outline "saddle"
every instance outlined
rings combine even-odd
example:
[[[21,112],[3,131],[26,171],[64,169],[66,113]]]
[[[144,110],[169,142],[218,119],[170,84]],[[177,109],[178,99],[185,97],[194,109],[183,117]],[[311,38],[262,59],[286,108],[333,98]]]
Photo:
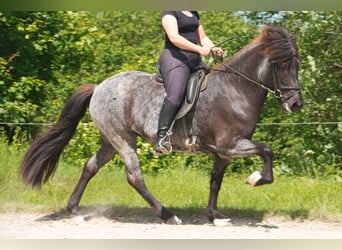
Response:
[[[186,90],[185,99],[183,103],[178,111],[176,115],[175,120],[177,120],[185,116],[192,108],[197,101],[200,92],[204,91],[206,89],[207,85],[206,77],[206,73],[204,69],[199,69],[191,74],[187,83]],[[156,81],[160,83],[164,83],[161,73],[160,74],[159,68],[158,70],[155,77]]]

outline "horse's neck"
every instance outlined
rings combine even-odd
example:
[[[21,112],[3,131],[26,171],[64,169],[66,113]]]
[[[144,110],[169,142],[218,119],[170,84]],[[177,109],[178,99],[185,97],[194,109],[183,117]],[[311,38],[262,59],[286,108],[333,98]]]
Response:
[[[264,82],[268,81],[270,70],[270,64],[268,59],[263,53],[259,44],[255,44],[255,45],[243,50],[239,53],[237,55],[233,56],[229,64],[234,68],[245,75],[251,79],[256,80],[260,82]]]
[[[263,54],[258,45],[254,45],[233,57],[229,63],[230,66],[248,78],[252,80],[266,85],[271,81],[272,77],[271,65],[267,57]],[[266,96],[267,92],[255,83],[251,81],[244,79],[243,77],[233,73],[232,79],[233,77],[239,85],[243,84],[247,87],[242,88],[242,92],[249,96],[256,96],[257,99],[261,98],[263,103]]]
[[[267,92],[254,83],[245,79],[239,75],[230,71],[228,68],[222,68],[222,70],[216,73],[219,75],[219,81],[224,83],[223,88],[224,94],[233,103],[225,110],[229,113],[234,112],[244,117],[254,117],[255,122],[260,113],[266,98]],[[256,48],[251,48],[237,55],[228,62],[229,65],[236,70],[249,78],[259,82],[267,81],[270,76],[269,64],[267,58],[263,56],[261,52]]]

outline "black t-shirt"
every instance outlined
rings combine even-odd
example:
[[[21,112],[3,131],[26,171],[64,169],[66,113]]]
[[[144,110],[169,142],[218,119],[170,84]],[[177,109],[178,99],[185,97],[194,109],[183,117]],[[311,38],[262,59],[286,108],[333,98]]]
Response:
[[[178,25],[178,30],[179,34],[188,40],[196,44],[199,42],[198,39],[197,33],[196,31],[199,25],[199,19],[200,19],[197,11],[191,11],[192,15],[193,16],[189,16],[185,15],[182,11],[163,11],[161,15],[162,19],[165,15],[169,14],[175,17],[177,21]],[[165,48],[169,48],[171,49],[178,48],[172,44],[167,35],[165,35]]]

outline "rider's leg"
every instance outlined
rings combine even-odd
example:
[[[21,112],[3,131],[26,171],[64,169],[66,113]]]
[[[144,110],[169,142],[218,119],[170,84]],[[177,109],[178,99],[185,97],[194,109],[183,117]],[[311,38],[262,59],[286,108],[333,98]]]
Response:
[[[157,140],[156,144],[154,147],[155,153],[169,153],[172,145],[168,145],[169,143],[167,139],[167,132],[169,129],[177,113],[179,106],[174,104],[166,97],[165,96],[162,106],[159,117],[158,125]]]
[[[155,154],[165,153],[169,153],[171,148],[170,142],[167,139],[167,135],[166,134],[170,127],[176,115],[179,108],[184,100],[185,91],[187,82],[191,73],[190,66],[187,59],[181,52],[177,51],[172,51],[165,49],[161,54],[158,62],[158,66],[162,75],[166,92],[166,96],[164,99],[161,109],[159,117],[157,136],[157,141],[155,147]],[[187,63],[183,62],[187,60]]]

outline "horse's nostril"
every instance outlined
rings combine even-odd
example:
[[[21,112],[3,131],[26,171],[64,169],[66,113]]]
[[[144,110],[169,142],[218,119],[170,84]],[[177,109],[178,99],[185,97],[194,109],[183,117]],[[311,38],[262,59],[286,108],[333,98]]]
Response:
[[[298,102],[294,102],[291,107],[292,112],[293,111],[298,111],[301,107],[302,109],[303,103],[304,102],[299,101]]]

